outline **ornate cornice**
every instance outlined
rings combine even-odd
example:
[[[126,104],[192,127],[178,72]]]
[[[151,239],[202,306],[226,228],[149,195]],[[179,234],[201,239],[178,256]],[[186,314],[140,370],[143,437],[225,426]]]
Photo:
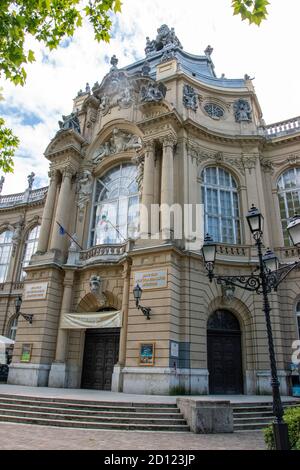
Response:
[[[186,144],[187,151],[191,158],[196,160],[197,164],[200,165],[203,163],[210,161],[215,164],[222,163],[228,164],[236,168],[243,174],[245,174],[245,169],[250,171],[255,168],[259,155],[257,154],[246,155],[242,153],[240,154],[228,154],[224,152],[210,150],[204,148],[192,141],[188,140]]]

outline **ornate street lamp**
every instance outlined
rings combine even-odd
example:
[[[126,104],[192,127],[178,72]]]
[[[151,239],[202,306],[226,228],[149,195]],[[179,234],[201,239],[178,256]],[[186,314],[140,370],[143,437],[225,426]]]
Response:
[[[270,362],[271,374],[271,381],[273,400],[273,412],[275,419],[273,427],[276,449],[281,450],[289,450],[288,428],[283,419],[284,412],[280,395],[280,385],[278,377],[270,314],[271,310],[268,297],[269,293],[277,290],[278,285],[282,282],[293,269],[300,266],[300,261],[287,265],[279,266],[278,258],[269,248],[263,256],[262,249],[263,223],[264,219],[259,210],[253,205],[246,216],[249,227],[254,239],[257,249],[259,264],[258,268],[249,275],[231,276],[222,276],[214,274],[214,269],[216,253],[216,245],[208,234],[206,235],[202,249],[202,253],[205,267],[208,272],[210,283],[213,279],[222,286],[234,286],[263,295],[263,309],[265,316],[267,330]],[[295,215],[288,227],[289,234],[294,244],[296,245],[300,244],[300,216]]]
[[[20,310],[22,303],[22,298],[23,297],[19,296],[15,299],[15,307],[16,317],[22,316],[23,318],[31,324],[32,324],[33,318],[33,314],[25,314],[20,311]]]
[[[151,320],[150,319],[151,308],[140,305],[140,301],[142,296],[142,290],[138,283],[134,288],[133,291],[134,298],[136,302],[136,307],[140,310],[141,310],[144,315],[146,316],[147,320]]]

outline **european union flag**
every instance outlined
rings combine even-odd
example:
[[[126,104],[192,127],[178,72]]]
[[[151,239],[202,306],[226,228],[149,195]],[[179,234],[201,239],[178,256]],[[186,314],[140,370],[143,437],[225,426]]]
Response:
[[[60,235],[64,235],[66,232],[64,228],[59,224],[58,223],[59,227],[59,233]]]

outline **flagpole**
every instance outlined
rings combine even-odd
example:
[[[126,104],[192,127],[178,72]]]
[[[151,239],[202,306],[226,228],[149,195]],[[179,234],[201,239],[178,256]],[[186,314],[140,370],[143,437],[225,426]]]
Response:
[[[67,232],[61,224],[56,221],[56,222],[61,229],[63,230],[63,234],[66,234],[82,251],[83,249],[75,239]]]

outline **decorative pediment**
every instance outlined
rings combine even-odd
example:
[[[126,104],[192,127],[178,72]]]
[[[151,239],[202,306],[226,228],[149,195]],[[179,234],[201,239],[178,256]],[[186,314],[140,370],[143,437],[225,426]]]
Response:
[[[55,156],[70,150],[74,151],[76,153],[81,155],[81,149],[84,142],[85,144],[85,139],[77,132],[72,129],[67,130],[63,130],[59,131],[51,141],[44,153],[45,157],[51,160]]]
[[[111,136],[104,141],[95,151],[92,157],[93,164],[98,164],[105,158],[111,155],[116,155],[122,152],[130,151],[131,150],[137,152],[142,149],[142,142],[141,138],[137,135],[129,133],[116,127],[115,127],[112,132]]]

